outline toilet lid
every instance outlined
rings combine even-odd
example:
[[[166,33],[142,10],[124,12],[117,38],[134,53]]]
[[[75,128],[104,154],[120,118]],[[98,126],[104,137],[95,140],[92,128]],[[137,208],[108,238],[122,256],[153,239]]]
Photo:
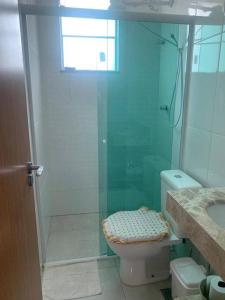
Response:
[[[153,241],[157,241],[162,239],[169,234],[169,227],[167,223],[164,219],[161,213],[145,208],[140,209],[135,211],[123,211],[115,213],[103,221],[103,230],[105,235],[108,240],[118,243],[131,243]]]

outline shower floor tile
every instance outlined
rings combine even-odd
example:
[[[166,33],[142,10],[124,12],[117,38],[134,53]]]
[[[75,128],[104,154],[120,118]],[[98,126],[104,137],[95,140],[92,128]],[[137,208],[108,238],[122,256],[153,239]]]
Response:
[[[52,217],[51,220],[49,236],[48,240],[46,260],[47,262],[56,261],[67,260],[90,257],[98,256],[100,255],[99,242],[99,214],[95,213],[88,214],[82,214],[74,215],[58,216]]]

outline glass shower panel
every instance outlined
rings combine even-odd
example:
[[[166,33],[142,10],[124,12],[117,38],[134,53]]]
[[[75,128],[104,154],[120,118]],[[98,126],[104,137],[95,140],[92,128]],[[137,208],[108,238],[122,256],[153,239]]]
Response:
[[[156,125],[156,118],[158,90],[158,82],[160,50],[160,45],[158,40],[155,36],[150,34],[146,28],[142,27],[142,23],[130,22],[120,22],[120,49],[119,53],[120,59],[120,73],[113,76],[108,80],[108,213],[110,214],[120,210],[128,210],[137,209],[142,205],[152,206],[152,200],[148,196],[148,183],[146,178],[148,171],[146,165],[154,154],[154,137]],[[152,30],[160,34],[160,25],[156,24],[150,24]]]
[[[119,43],[118,47],[119,71],[107,74],[107,95],[105,95],[107,102],[105,124],[104,123],[105,133],[100,136],[99,149],[107,154],[101,153],[103,160],[100,156],[100,178],[103,170],[107,176],[104,197],[100,197],[100,210],[104,211],[102,218],[121,210],[136,210],[143,206],[160,211],[160,171],[171,168],[173,136],[173,117],[175,105],[172,99],[173,91],[176,80],[178,57],[179,52],[175,41],[179,41],[179,25],[119,21]],[[101,247],[101,254],[105,253],[104,239],[102,239]],[[102,119],[101,112],[98,119]],[[110,249],[107,254],[111,254]]]
[[[108,208],[107,193],[108,195],[107,186],[108,186],[107,181],[107,122],[107,75],[99,77],[98,84],[98,154],[99,158],[98,162],[99,166],[99,207],[99,223],[100,221],[99,227],[100,231],[99,238],[99,247],[101,256],[107,254],[107,247],[106,243],[102,229],[102,221],[107,217],[108,213]]]

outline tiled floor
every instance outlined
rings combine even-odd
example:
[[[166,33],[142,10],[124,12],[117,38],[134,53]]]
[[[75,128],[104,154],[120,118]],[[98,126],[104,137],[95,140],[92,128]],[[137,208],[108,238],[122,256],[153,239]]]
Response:
[[[79,299],[90,300],[164,300],[164,299],[159,289],[170,288],[170,280],[160,282],[137,287],[130,287],[125,285],[121,283],[119,275],[119,266],[118,259],[106,259],[98,261],[98,266],[100,281],[101,288],[102,292],[100,295],[85,297]],[[62,294],[60,299],[64,299]],[[49,300],[49,298],[44,298],[44,300]],[[50,298],[52,300],[56,300],[54,299]],[[85,285],[85,281],[83,284]]]
[[[102,290],[102,294],[101,295],[85,298],[88,300],[164,300],[164,299],[160,291],[160,289],[166,288],[170,287],[170,280],[138,287],[129,287],[122,284],[120,280],[119,273],[119,269],[117,261],[113,259],[109,259],[105,260],[98,260],[100,281]]]
[[[79,258],[99,256],[99,214],[85,214],[83,215],[73,215],[52,217],[47,253],[47,261],[58,261]],[[129,287],[121,283],[119,275],[119,266],[118,259],[106,259],[98,261],[99,274],[102,292],[103,294],[81,299],[94,300],[165,300],[159,290],[170,287],[170,282],[169,280],[157,283],[136,287]]]
[[[42,283],[43,299],[44,300],[78,299],[101,294],[101,287],[99,275],[98,264],[97,259],[92,261],[83,262],[71,264],[66,264],[58,266],[46,266],[44,270]]]
[[[47,248],[47,262],[65,260],[99,256],[100,255],[99,244],[99,214],[95,213],[91,213],[89,214],[69,215],[52,217],[51,220],[49,236]]]

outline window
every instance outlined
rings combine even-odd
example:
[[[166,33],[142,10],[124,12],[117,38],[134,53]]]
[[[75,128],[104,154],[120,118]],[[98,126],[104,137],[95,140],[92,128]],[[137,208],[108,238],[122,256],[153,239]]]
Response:
[[[62,47],[62,59],[64,70],[72,70],[70,69],[79,70],[104,71],[117,71],[117,24],[115,20],[96,19],[65,17],[61,17]],[[109,1],[107,0],[61,0],[60,4],[66,6],[84,8],[97,8],[106,9]]]
[[[222,67],[222,63],[218,64],[222,52],[220,47],[223,49],[223,38],[225,37],[223,33],[223,25],[195,25],[195,31],[194,44],[193,53],[192,72],[216,73],[219,66],[219,72]]]

